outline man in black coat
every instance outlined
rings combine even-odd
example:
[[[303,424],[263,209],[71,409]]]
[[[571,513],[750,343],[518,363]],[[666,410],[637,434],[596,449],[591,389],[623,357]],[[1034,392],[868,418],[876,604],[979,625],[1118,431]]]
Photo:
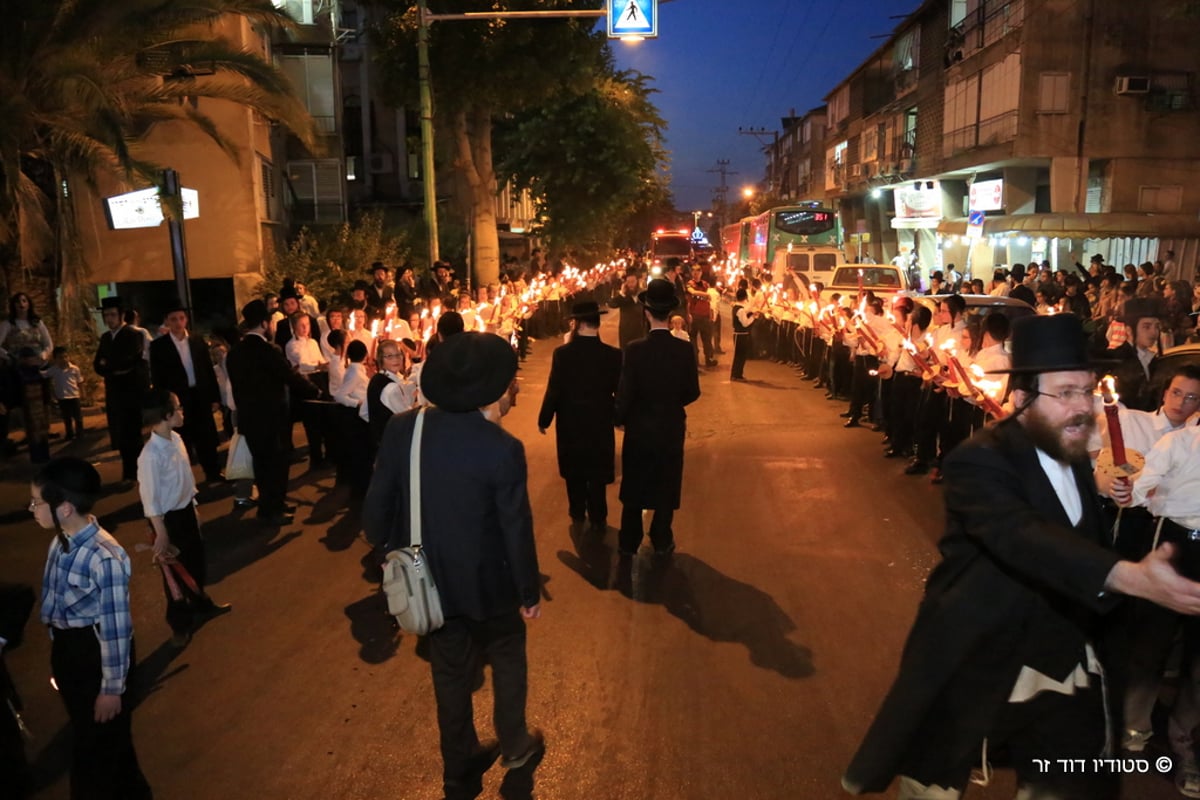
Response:
[[[637,300],[640,283],[637,273],[631,271],[625,275],[624,282],[608,301],[608,307],[619,309],[619,322],[618,333],[620,350],[624,351],[630,343],[644,337],[646,333],[645,313]]]
[[[482,791],[482,776],[502,752],[508,772],[501,787],[501,796],[526,796],[532,792],[532,774],[546,749],[541,733],[526,726],[527,665],[525,620],[540,617],[540,579],[527,486],[527,470],[523,444],[480,412],[503,397],[516,373],[517,358],[505,339],[489,333],[467,332],[450,337],[428,355],[421,377],[422,392],[435,407],[395,415],[388,424],[362,514],[364,531],[370,543],[391,550],[410,544],[410,453],[418,414],[424,414],[420,467],[420,510],[422,550],[440,597],[446,624],[428,637],[443,764],[444,792],[447,800],[475,799]],[[485,659],[492,668],[495,726],[500,743],[481,744],[474,726],[472,692],[479,663]]]
[[[593,530],[604,531],[607,525],[606,486],[615,480],[615,437],[613,425],[615,396],[620,378],[622,357],[620,350],[602,342],[599,337],[600,315],[606,313],[594,302],[575,303],[570,316],[577,323],[570,342],[554,350],[548,383],[538,419],[539,430],[543,435],[556,417],[556,444],[559,472],[566,482],[570,518],[577,524],[589,519]]]
[[[108,330],[101,336],[93,364],[95,372],[104,378],[105,386],[107,422],[112,446],[120,452],[123,481],[135,481],[137,476],[137,460],[142,447],[142,401],[150,387],[148,364],[144,356],[145,336],[123,322],[122,304],[120,298],[112,296],[102,299],[102,315]]]
[[[31,775],[25,751],[21,720],[19,716],[22,706],[20,697],[6,667],[5,653],[21,644],[25,625],[37,599],[33,589],[27,585],[0,583],[0,773],[5,785],[6,797],[25,798],[32,789]]]
[[[370,320],[383,319],[386,315],[387,306],[394,302],[394,293],[389,281],[390,270],[383,262],[373,262],[372,267],[373,282],[366,291],[367,315]],[[407,316],[402,318],[407,320]]]
[[[258,519],[266,525],[287,525],[294,519],[285,502],[291,455],[289,399],[294,402],[317,396],[317,387],[293,371],[281,350],[269,342],[269,315],[265,303],[256,299],[242,309],[244,335],[226,356],[226,366],[237,411],[237,430],[245,437],[252,456],[256,483],[259,490]]]
[[[619,544],[620,554],[635,555],[643,538],[642,509],[654,509],[654,514],[649,533],[655,553],[668,556],[675,548],[672,523],[674,512],[680,506],[686,427],[685,407],[700,397],[697,363],[690,344],[671,335],[667,319],[679,303],[672,282],[655,278],[638,297],[651,330],[646,338],[631,343],[625,352],[615,409],[616,426],[624,428],[620,497],[623,507]]]
[[[217,453],[218,437],[213,414],[220,406],[220,391],[208,345],[202,336],[188,334],[188,313],[181,303],[174,303],[164,319],[169,332],[150,344],[150,367],[154,386],[174,393],[183,406],[185,422],[178,432],[210,482],[221,480],[221,465]]]
[[[279,300],[279,311],[285,316],[275,327],[273,334],[275,343],[282,351],[294,336],[293,327],[294,316],[301,311],[299,295],[293,287],[286,287],[280,291]],[[317,335],[320,330],[318,319],[310,314],[306,314],[310,322],[310,331],[313,336]]]
[[[1033,316],[1015,322],[1010,383],[1017,412],[958,447],[944,462],[947,529],[939,545],[943,559],[928,578],[926,593],[903,653],[898,676],[842,781],[850,793],[882,792],[899,775],[901,799],[958,797],[982,754],[1003,752],[1030,797],[1112,800],[1118,793],[1118,774],[1097,768],[1093,759],[1114,758],[1115,722],[1108,713],[1113,687],[1103,679],[1111,612],[1122,594],[1140,597],[1187,614],[1200,614],[1200,585],[1182,578],[1170,564],[1173,548],[1167,544],[1139,562],[1123,561],[1112,551],[1086,449],[1093,427],[1094,365],[1088,361],[1082,324],[1074,315]],[[1123,505],[1131,501],[1131,485],[1124,479],[1115,483],[1110,496]]]
[[[1135,298],[1125,301],[1121,319],[1128,331],[1128,340],[1107,352],[1106,357],[1119,362],[1111,371],[1115,378],[1117,391],[1123,404],[1128,408],[1151,412],[1157,410],[1163,388],[1152,385],[1151,378],[1160,350],[1160,340],[1164,310],[1161,303],[1155,298]]]

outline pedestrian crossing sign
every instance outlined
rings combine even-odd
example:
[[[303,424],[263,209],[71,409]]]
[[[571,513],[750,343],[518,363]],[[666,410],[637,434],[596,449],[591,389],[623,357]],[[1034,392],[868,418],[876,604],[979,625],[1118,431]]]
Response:
[[[607,0],[608,12],[608,38],[638,37],[643,38],[657,38],[657,0]]]

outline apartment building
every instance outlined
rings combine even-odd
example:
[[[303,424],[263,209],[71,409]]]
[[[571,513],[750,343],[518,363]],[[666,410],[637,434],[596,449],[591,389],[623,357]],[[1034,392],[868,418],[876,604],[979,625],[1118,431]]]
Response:
[[[824,182],[825,158],[824,151],[826,108],[822,105],[798,116],[793,112],[787,117],[781,119],[781,133],[777,144],[767,150],[768,158],[773,160],[768,162],[768,173],[775,176],[773,192],[781,201],[791,202],[814,201],[824,202],[825,198]]]
[[[925,275],[951,261],[987,278],[995,265],[1044,260],[1064,269],[1097,253],[1118,264],[1151,260],[1170,248],[1190,267],[1200,258],[1200,159],[1200,112],[1196,100],[1194,46],[1200,34],[1200,17],[1175,0],[1148,0],[1136,10],[1099,0],[927,0],[897,27],[891,37],[827,95],[824,192],[840,208],[849,241],[881,261],[916,252]]]
[[[235,154],[233,158],[198,128],[177,123],[161,124],[152,129],[145,140],[145,156],[151,161],[177,170],[182,186],[197,191],[199,216],[183,223],[195,315],[203,321],[215,321],[251,298],[273,253],[285,246],[291,231],[298,224],[340,222],[346,218],[346,210],[335,46],[338,27],[337,0],[275,0],[302,24],[296,31],[270,37],[238,16],[225,17],[211,31],[233,44],[272,60],[289,78],[318,126],[318,155],[309,152],[299,141],[255,112],[227,101],[195,98],[192,105],[208,117]],[[156,322],[175,293],[170,243],[166,226],[112,230],[107,219],[105,199],[134,188],[111,176],[94,187],[74,186],[82,253],[90,269],[92,282],[103,286],[105,293],[120,293],[141,309],[147,322]],[[210,72],[199,63],[185,75],[164,75],[163,80],[203,81]]]

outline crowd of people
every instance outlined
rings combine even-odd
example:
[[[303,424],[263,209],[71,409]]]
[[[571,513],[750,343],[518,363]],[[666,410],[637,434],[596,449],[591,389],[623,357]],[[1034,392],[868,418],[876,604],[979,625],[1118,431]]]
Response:
[[[1061,544],[1058,564],[1069,573],[1072,559],[1090,559],[1092,570],[1067,602],[1096,587],[1131,596],[1110,628],[1127,649],[1104,665],[1124,698],[1118,712],[1102,714],[1101,729],[1123,719],[1123,749],[1141,753],[1153,736],[1150,719],[1164,665],[1182,628],[1184,685],[1169,724],[1181,793],[1200,798],[1200,776],[1192,736],[1200,712],[1200,642],[1180,614],[1194,614],[1191,582],[1171,583],[1160,541],[1185,550],[1200,526],[1192,456],[1200,435],[1200,368],[1182,367],[1153,383],[1162,348],[1194,337],[1196,294],[1185,280],[1165,281],[1175,262],[1145,266],[1127,281],[1097,258],[1074,274],[1016,265],[985,287],[949,269],[931,276],[930,295],[829,292],[796,273],[775,284],[768,274],[709,260],[667,264],[659,274],[631,255],[588,270],[519,268],[473,290],[440,261],[426,278],[378,263],[342,297],[316,299],[294,279],[242,306],[239,326],[198,335],[182,302],[167,307],[156,337],[120,297],[103,298],[104,325],[92,366],[104,380],[108,435],[121,460],[121,489],[138,488],[162,582],[173,646],[186,648],[199,624],[232,608],[209,597],[193,464],[210,484],[223,482],[222,433],[248,449],[253,477],[236,481],[234,502],[269,527],[293,523],[287,492],[297,424],[303,429],[311,471],[332,470],[350,508],[362,508],[367,540],[386,549],[407,546],[414,531],[395,498],[407,498],[414,468],[434,487],[418,523],[431,530],[463,532],[425,541],[451,622],[430,636],[447,798],[477,797],[483,774],[500,758],[513,784],[527,785],[545,750],[544,736],[525,722],[525,622],[541,614],[523,446],[499,425],[516,400],[518,366],[538,339],[556,344],[537,427],[556,429],[558,464],[573,522],[599,532],[607,528],[606,486],[615,481],[615,428],[623,429],[620,558],[634,557],[644,539],[643,511],[653,511],[648,535],[656,558],[668,559],[676,547],[672,519],[680,504],[688,406],[700,396],[700,370],[715,370],[730,344],[730,381],[744,383],[749,360],[766,358],[793,368],[844,407],[845,428],[871,427],[884,435],[884,457],[908,459],[904,472],[946,482],[954,532],[972,545],[946,555],[947,563],[1004,545],[961,495],[978,445],[1038,454],[1070,524],[1089,545]],[[41,618],[52,630],[54,669],[78,742],[72,768],[72,787],[118,787],[122,797],[150,797],[130,738],[129,709],[120,702],[130,665],[129,558],[89,513],[102,489],[96,468],[78,458],[49,459],[49,406],[58,405],[68,439],[82,433],[79,368],[53,342],[26,295],[14,295],[0,337],[6,361],[2,412],[20,406],[31,459],[39,465],[30,508],[40,526],[55,531],[44,578]],[[1068,641],[1067,655],[1017,648],[1022,660],[980,671],[1025,687],[1020,703],[1043,690],[1022,670],[1057,669],[1060,659],[1082,658],[1081,696],[1095,697],[1092,640],[1031,581],[1042,574],[1028,556],[988,555],[1017,573],[1015,595],[1035,614],[1058,613],[1034,638]],[[857,791],[902,774],[904,798],[943,797],[932,790],[960,786],[968,754],[927,753],[901,765],[875,763],[898,727],[925,725],[933,738],[947,731],[915,716],[899,726],[891,696],[846,780]],[[480,740],[470,722],[474,653],[484,653],[494,668],[498,742]],[[1027,704],[1013,718],[1036,728],[1052,712],[1089,748],[1095,737],[1095,709],[1060,705]],[[967,292],[1021,298],[1028,320],[1010,309],[973,315]],[[25,776],[17,718],[0,733],[0,760]],[[410,459],[417,410],[424,409],[437,456]],[[1040,517],[1020,540],[1035,554],[1063,536]],[[1107,406],[1079,381],[1099,364],[1114,377]],[[1011,711],[992,705],[987,719],[950,731],[968,744]],[[618,312],[618,348],[599,341],[601,315]],[[1023,520],[1029,498],[1026,485],[1000,504]],[[95,578],[88,597],[70,599],[79,575]],[[1086,456],[1097,460],[1095,473],[1070,491]],[[0,653],[21,634],[0,618]],[[5,591],[5,611],[29,602],[27,593]],[[1010,747],[1028,744],[1013,727],[1002,728]],[[1145,469],[1130,470],[1131,454],[1145,455]],[[1116,540],[1116,554],[1091,552]],[[1097,497],[1095,515],[1078,494]],[[894,692],[911,692],[904,672]]]

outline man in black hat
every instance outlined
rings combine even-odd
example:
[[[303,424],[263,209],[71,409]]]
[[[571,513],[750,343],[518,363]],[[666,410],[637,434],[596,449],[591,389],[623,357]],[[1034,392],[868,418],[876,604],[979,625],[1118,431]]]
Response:
[[[622,478],[620,497],[623,504],[619,548],[623,555],[635,555],[643,538],[642,509],[654,509],[649,534],[656,553],[668,556],[675,548],[672,523],[674,512],[680,506],[686,426],[685,407],[700,397],[697,363],[691,345],[671,335],[668,322],[671,312],[680,304],[673,285],[669,280],[653,279],[638,297],[650,330],[646,337],[630,344],[625,353],[615,410],[616,424],[625,430],[622,458]]]
[[[263,300],[253,300],[242,309],[244,335],[226,356],[226,366],[237,411],[237,429],[245,438],[251,453],[256,483],[259,490],[258,519],[266,525],[287,525],[294,519],[285,502],[291,451],[289,398],[293,402],[316,397],[317,388],[293,370],[280,349],[269,342],[269,313]]]
[[[566,482],[570,518],[580,525],[587,519],[594,530],[603,531],[607,524],[606,486],[615,480],[615,437],[613,425],[614,401],[621,374],[621,351],[599,340],[600,316],[606,313],[594,301],[575,303],[569,316],[577,323],[570,342],[554,350],[548,383],[538,419],[539,431],[544,434],[556,417],[556,444],[559,472]]]
[[[220,406],[220,391],[208,345],[202,336],[188,334],[188,310],[179,302],[174,302],[168,310],[164,321],[169,332],[150,344],[150,368],[155,387],[172,393],[179,399],[184,413],[184,423],[178,432],[194,458],[201,466],[209,483],[221,480],[221,465],[217,454],[218,437],[213,414]]]
[[[123,322],[121,298],[111,296],[102,299],[102,316],[108,330],[101,336],[93,364],[95,372],[104,378],[107,421],[112,446],[120,452],[122,464],[122,481],[135,482],[137,475],[137,460],[142,447],[142,399],[150,387],[149,370],[144,354],[145,338]]]
[[[373,283],[367,288],[366,293],[367,314],[370,319],[383,319],[386,315],[387,306],[393,302],[394,298],[393,290],[389,282],[390,269],[382,262],[373,262],[372,268]]]
[[[620,350],[624,351],[630,343],[644,337],[646,332],[645,314],[637,299],[639,293],[640,279],[637,273],[632,270],[626,273],[624,281],[608,301],[608,307],[619,309],[618,334]]]
[[[395,415],[388,423],[362,514],[364,531],[370,543],[390,550],[409,545],[410,453],[418,413],[424,414],[420,467],[422,550],[440,596],[446,624],[428,636],[443,765],[444,794],[447,800],[475,799],[482,791],[482,776],[502,753],[507,773],[501,788],[502,797],[528,796],[532,791],[533,772],[546,750],[541,732],[526,727],[527,668],[525,620],[540,617],[540,580],[527,487],[526,459],[522,443],[480,412],[504,396],[517,372],[517,357],[505,339],[490,333],[464,332],[448,338],[428,356],[421,377],[421,389],[434,408]],[[479,664],[484,658],[492,668],[495,728],[500,742],[480,743],[474,724],[472,691]]]
[[[1012,287],[1008,296],[1024,301],[1031,307],[1036,307],[1037,303],[1036,297],[1034,291],[1025,283],[1026,273],[1026,268],[1024,264],[1014,264],[1010,272],[1010,276],[1012,280]]]
[[[294,336],[294,324],[298,316],[305,316],[309,319],[310,327],[310,332],[318,332],[320,328],[318,319],[313,315],[305,313],[302,309],[299,295],[293,286],[284,286],[279,295],[279,310],[283,315],[283,319],[279,320],[274,329],[274,342],[281,349],[285,348]]]
[[[1161,346],[1160,342],[1164,309],[1158,299],[1134,297],[1125,302],[1121,316],[1129,338],[1122,344],[1108,351],[1107,357],[1118,363],[1111,371],[1116,379],[1116,389],[1123,404],[1128,408],[1144,411],[1154,411],[1158,406],[1158,397],[1150,379],[1153,373],[1153,366],[1160,353]]]
[[[926,593],[902,656],[898,677],[844,777],[843,786],[852,793],[882,792],[900,776],[900,798],[959,798],[972,770],[989,753],[1004,751],[1028,797],[1105,800],[1117,797],[1119,776],[1096,766],[1094,759],[1113,758],[1114,725],[1101,665],[1111,656],[1102,646],[1119,593],[1140,597],[1187,614],[1200,614],[1200,585],[1181,577],[1170,564],[1173,549],[1166,545],[1139,562],[1123,561],[1111,548],[1088,458],[1088,442],[1093,429],[1094,365],[1088,360],[1082,322],[1072,315],[1030,316],[1014,323],[1012,364],[1009,373],[1016,412],[998,425],[982,430],[947,457],[944,470],[947,529],[939,545],[942,561],[929,576]],[[1124,504],[1132,497],[1128,480],[1113,486],[1113,497]]]

